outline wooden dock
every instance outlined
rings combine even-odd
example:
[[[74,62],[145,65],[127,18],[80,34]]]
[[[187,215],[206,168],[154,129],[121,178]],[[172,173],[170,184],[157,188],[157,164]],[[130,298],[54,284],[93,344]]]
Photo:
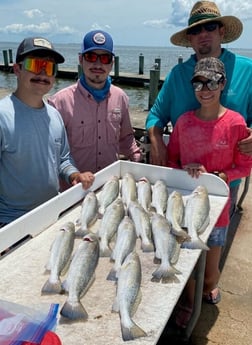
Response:
[[[148,74],[127,73],[123,72],[115,73],[113,70],[110,75],[113,83],[121,85],[125,85],[137,87],[143,87],[149,84],[150,82],[150,73]],[[56,78],[73,80],[77,80],[78,76],[78,69],[62,68],[62,67],[57,71]],[[3,64],[0,64],[0,72],[11,73],[13,73],[13,64],[11,63],[7,65]],[[162,85],[164,81],[165,77],[161,77],[159,78],[158,87],[160,88]]]

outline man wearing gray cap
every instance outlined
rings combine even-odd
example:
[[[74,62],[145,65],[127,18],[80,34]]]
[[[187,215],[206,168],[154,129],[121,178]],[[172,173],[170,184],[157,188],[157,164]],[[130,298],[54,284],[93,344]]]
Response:
[[[58,194],[59,190],[59,176],[64,179],[70,185],[82,182],[84,188],[89,188],[95,178],[91,172],[80,173],[73,163],[71,158],[63,121],[58,111],[43,100],[43,96],[48,93],[54,83],[57,65],[64,62],[64,57],[54,49],[53,45],[47,39],[40,37],[30,37],[23,40],[17,49],[16,62],[12,67],[17,78],[17,86],[16,91],[0,100],[0,223],[0,227],[14,220]]]
[[[55,107],[61,114],[67,131],[71,153],[76,163],[77,167],[81,170],[89,170],[94,173],[102,169],[115,161],[122,155],[133,161],[141,161],[141,152],[135,141],[133,129],[130,122],[128,97],[122,89],[111,84],[111,79],[109,75],[112,69],[114,56],[112,38],[107,32],[100,30],[95,30],[87,33],[84,37],[79,58],[79,62],[82,68],[83,73],[78,81],[73,85],[59,91],[48,99],[49,103]],[[62,184],[62,189],[67,187]]]

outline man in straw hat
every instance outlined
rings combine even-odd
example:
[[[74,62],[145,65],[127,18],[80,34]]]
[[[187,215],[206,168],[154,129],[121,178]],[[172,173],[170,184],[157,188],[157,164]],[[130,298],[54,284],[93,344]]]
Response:
[[[151,163],[164,166],[167,164],[166,149],[162,139],[163,129],[170,120],[174,126],[178,117],[188,110],[198,108],[199,104],[195,97],[193,89],[190,81],[197,61],[204,57],[217,57],[224,63],[227,76],[227,82],[221,96],[221,103],[226,107],[241,113],[245,119],[248,127],[252,127],[252,60],[235,54],[226,49],[221,47],[221,43],[228,43],[238,39],[242,32],[243,26],[240,20],[234,16],[222,16],[216,4],[211,1],[198,1],[193,5],[188,22],[188,26],[184,29],[172,35],[170,39],[173,44],[185,47],[192,47],[195,53],[185,62],[177,65],[170,71],[155,102],[148,115],[146,121],[146,128],[148,131],[151,142]],[[251,129],[248,129],[250,136],[240,142],[239,147],[243,153],[252,154],[252,138]],[[231,185],[232,204],[231,209],[232,213],[235,206],[240,180],[235,180]]]

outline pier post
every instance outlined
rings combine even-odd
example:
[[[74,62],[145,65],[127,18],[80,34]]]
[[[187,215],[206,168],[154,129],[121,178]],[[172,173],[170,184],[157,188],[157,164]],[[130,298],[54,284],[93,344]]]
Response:
[[[158,89],[160,76],[160,70],[156,69],[151,69],[150,72],[150,76],[149,93],[149,99],[148,110],[150,110],[154,103],[159,91]]]
[[[145,74],[144,73],[144,56],[141,52],[139,56],[139,75]]]
[[[114,59],[114,75],[115,79],[117,77],[119,77],[119,56],[115,56]]]
[[[80,78],[83,72],[82,67],[79,63],[78,65],[78,78]]]
[[[158,70],[159,72],[159,80],[160,78],[161,64],[161,58],[159,57],[157,58],[155,58],[155,63],[154,67],[155,65],[155,70]]]
[[[182,55],[179,55],[178,60],[179,65],[181,63],[183,63],[183,59]]]
[[[8,67],[9,63],[8,64],[8,59],[7,50],[3,50],[3,54],[4,64],[5,67]]]
[[[12,49],[8,49],[9,55],[9,62],[12,63],[13,63],[13,60]]]

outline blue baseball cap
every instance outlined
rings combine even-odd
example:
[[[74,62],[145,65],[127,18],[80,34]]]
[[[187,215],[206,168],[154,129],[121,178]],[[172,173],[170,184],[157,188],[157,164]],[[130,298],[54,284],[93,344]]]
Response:
[[[108,33],[101,30],[93,30],[86,34],[84,37],[81,49],[81,53],[83,54],[90,51],[95,50],[104,50],[114,55],[113,50],[113,42],[112,38]]]

